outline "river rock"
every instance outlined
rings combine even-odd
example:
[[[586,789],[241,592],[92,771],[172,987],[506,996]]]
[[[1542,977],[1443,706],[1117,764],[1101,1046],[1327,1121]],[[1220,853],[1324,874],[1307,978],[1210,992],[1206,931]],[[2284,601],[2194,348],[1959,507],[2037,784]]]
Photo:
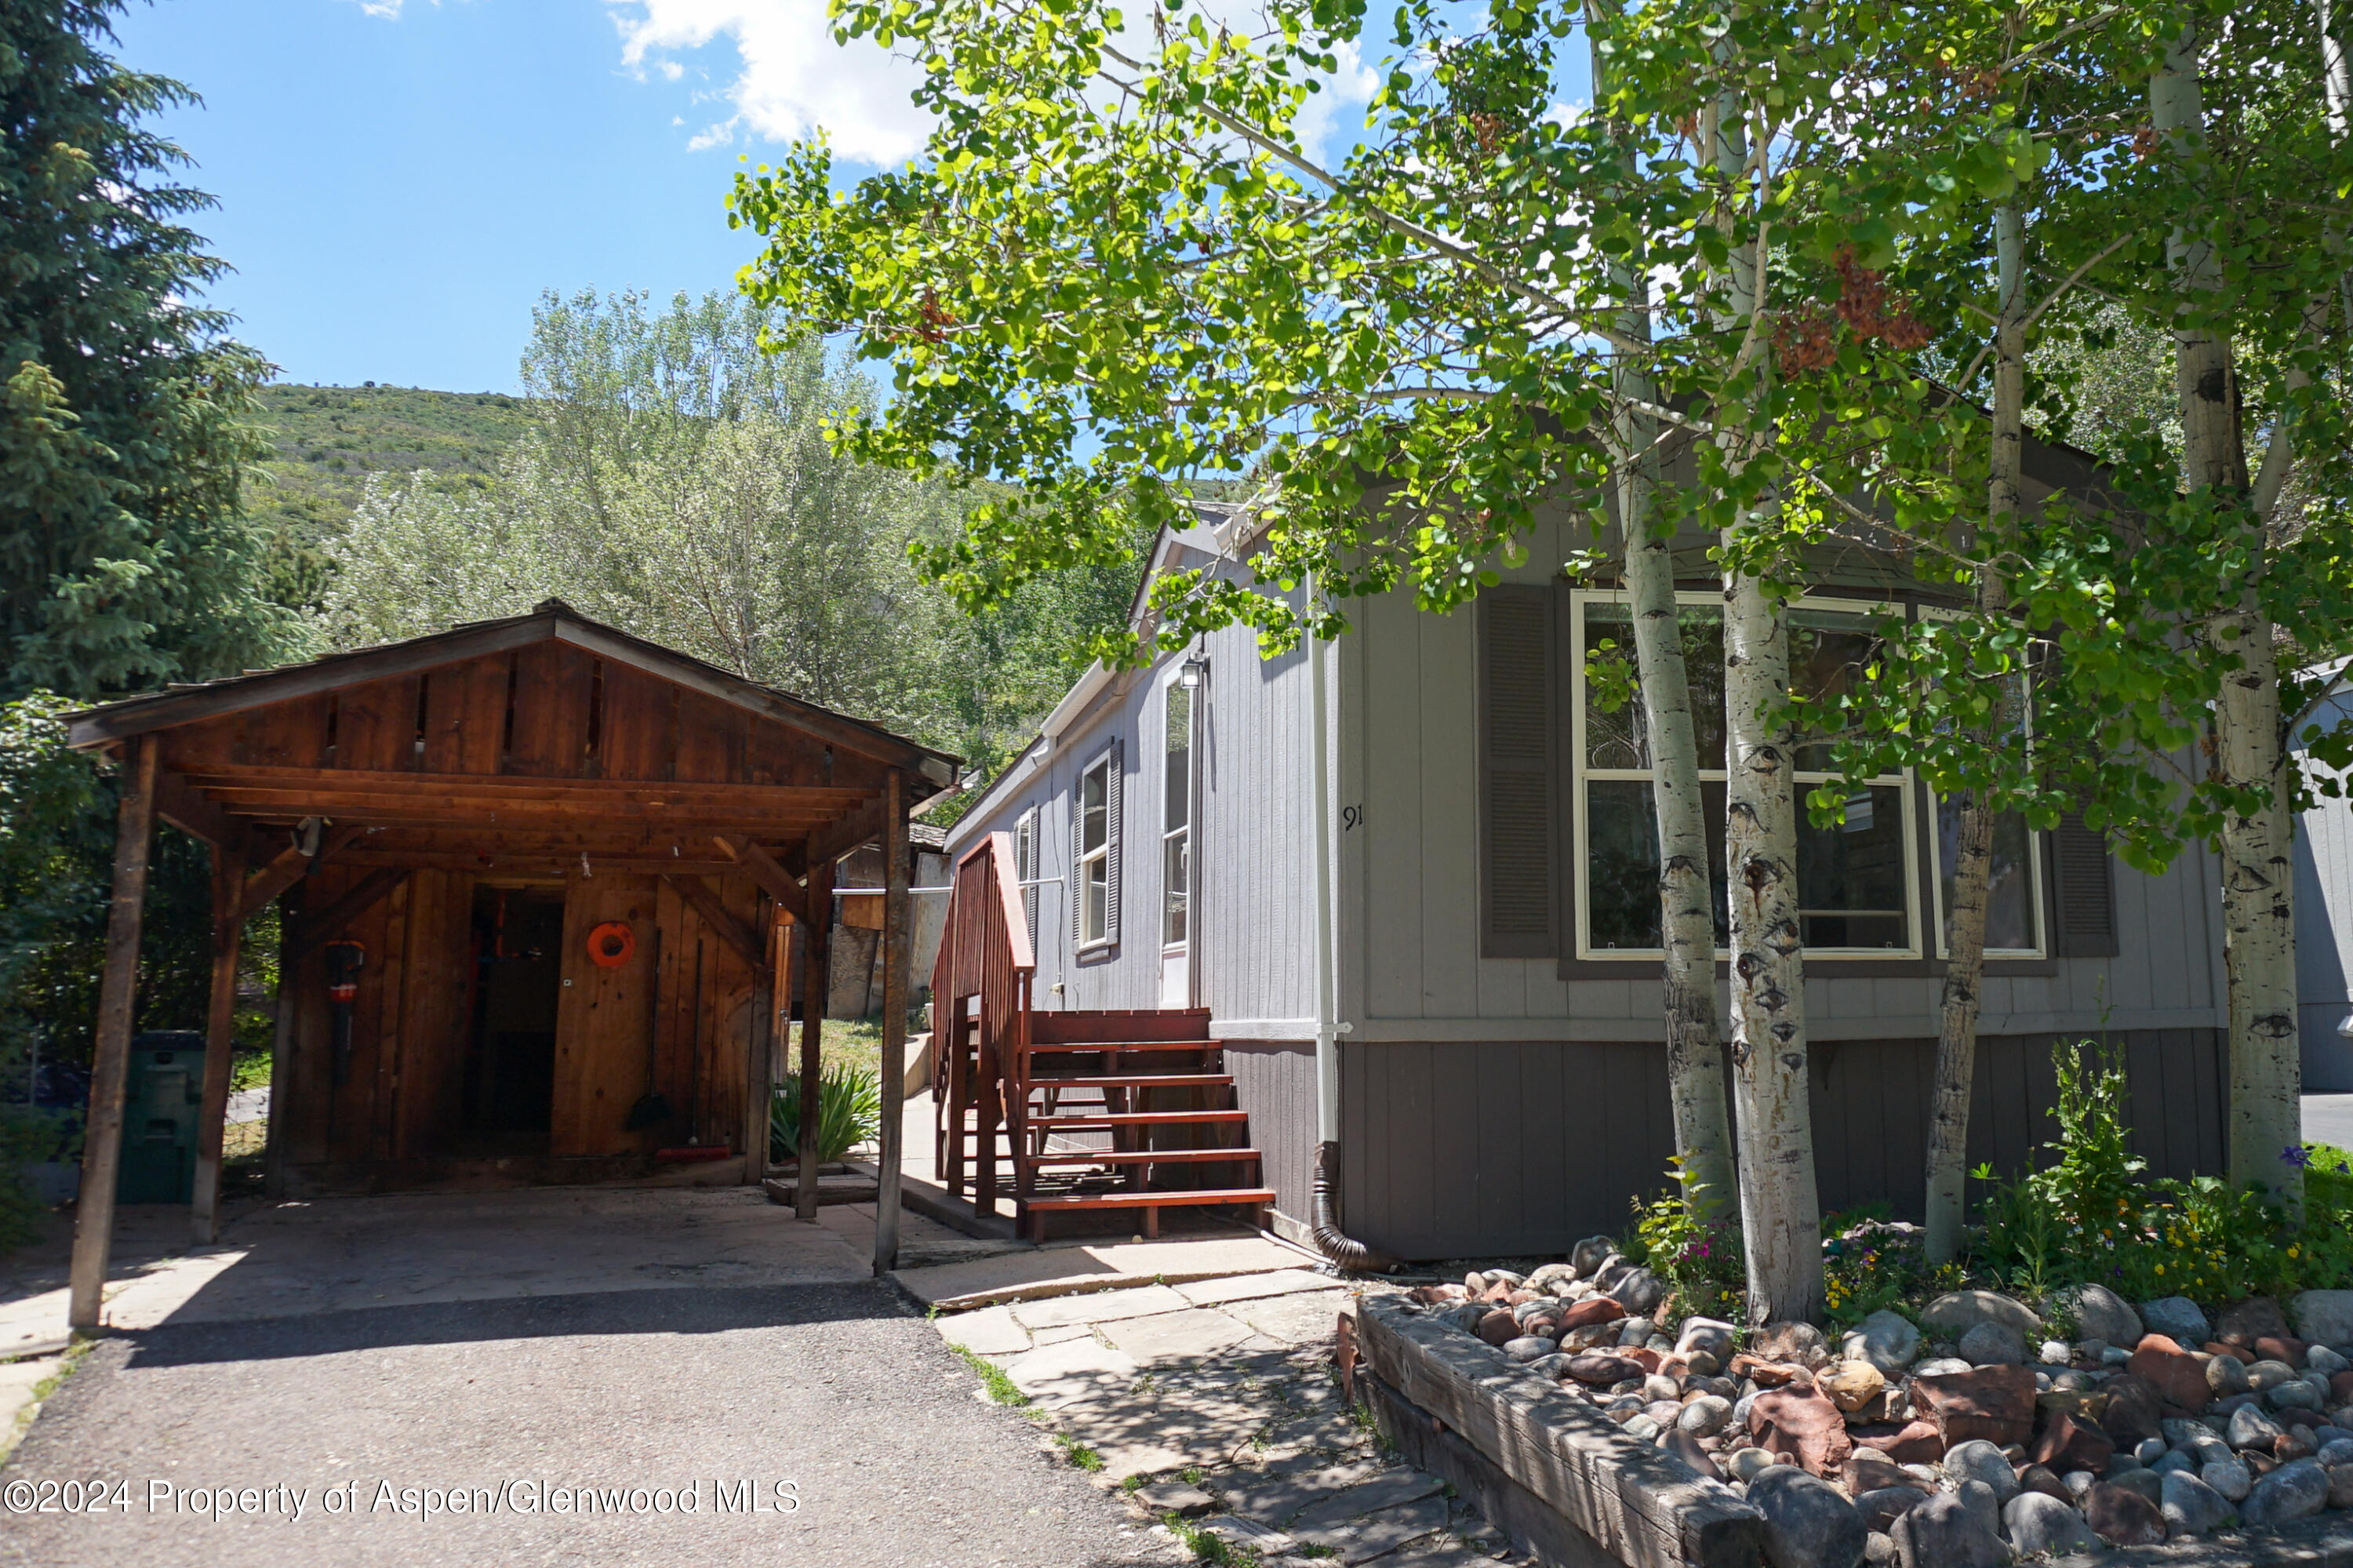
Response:
[[[1938,1296],[1920,1315],[1923,1328],[1943,1331],[1946,1337],[1957,1340],[1981,1322],[1999,1322],[2014,1330],[2021,1339],[2039,1330],[2041,1321],[2030,1308],[2008,1296],[1980,1289],[1968,1289]]]
[[[1725,1467],[1735,1480],[1744,1483],[1753,1480],[1756,1475],[1774,1463],[1772,1456],[1765,1450],[1752,1446],[1736,1448],[1731,1452],[1725,1462]]]
[[[2095,1533],[2116,1546],[2160,1544],[2166,1538],[2167,1525],[2158,1504],[2137,1489],[2105,1481],[2094,1484],[2085,1494],[2084,1511],[2087,1525]]]
[[[2139,1313],[2147,1332],[2169,1336],[2186,1348],[2202,1345],[2212,1336],[2211,1327],[2203,1312],[2189,1298],[2175,1296],[2141,1303]]]
[[[1880,1451],[1900,1465],[1937,1463],[1941,1458],[1947,1446],[1934,1423],[1915,1419],[1900,1426],[1888,1425],[1871,1429],[1857,1428],[1850,1429],[1856,1443]]]
[[[1871,1531],[1885,1534],[1891,1531],[1894,1521],[1932,1494],[1915,1485],[1897,1485],[1868,1490],[1856,1496],[1854,1506]]]
[[[1947,1446],[1980,1437],[1998,1445],[2022,1444],[2032,1436],[2037,1390],[2033,1373],[2022,1366],[1994,1365],[1943,1375],[1915,1375],[1911,1384],[1912,1407],[1934,1422]]]
[[[1603,1261],[1616,1249],[1612,1237],[1598,1235],[1580,1240],[1571,1250],[1568,1262],[1575,1277],[1580,1279],[1588,1279],[1596,1274]]]
[[[2309,1290],[2291,1298],[2286,1307],[2297,1335],[2307,1341],[2336,1347],[2353,1346],[2353,1289]]]
[[[2084,1286],[2073,1294],[2070,1301],[2077,1324],[2078,1340],[2098,1340],[2109,1345],[2132,1345],[2138,1342],[2145,1331],[2139,1316],[2127,1302],[2105,1287],[2094,1284]]]
[[[2246,1523],[2260,1526],[2277,1525],[2318,1514],[2327,1505],[2329,1488],[2328,1473],[2314,1459],[2303,1458],[2284,1465],[2256,1483],[2239,1511]]]
[[[1957,1346],[1959,1356],[1973,1366],[2001,1365],[2022,1365],[2027,1360],[2027,1342],[2017,1330],[2009,1324],[1992,1321],[1980,1321],[1964,1332]]]
[[[2232,1449],[2242,1451],[2253,1449],[2266,1453],[2271,1451],[2282,1433],[2280,1425],[2253,1405],[2245,1405],[2232,1413],[2225,1436]]]
[[[2323,1464],[2328,1475],[2327,1506],[2333,1509],[2353,1508],[2353,1462],[2342,1462],[2335,1465]]]
[[[1831,1568],[1852,1568],[1862,1557],[1868,1529],[1855,1506],[1822,1479],[1792,1466],[1776,1465],[1760,1471],[1748,1486],[1747,1500],[1763,1513],[1771,1527],[1781,1535],[1788,1549],[1787,1561]]]
[[[2225,1343],[2252,1348],[2258,1340],[2268,1337],[2284,1337],[2290,1332],[2286,1319],[2276,1298],[2258,1296],[2233,1304],[2221,1312],[2213,1326],[2213,1338]]]
[[[1841,1413],[1830,1399],[1813,1387],[1793,1385],[1759,1393],[1750,1409],[1749,1428],[1761,1446],[1777,1454],[1794,1454],[1806,1469],[1821,1478],[1835,1475],[1853,1447]]]
[[[2115,1452],[2116,1444],[2104,1431],[2087,1420],[2080,1421],[2064,1410],[2052,1412],[2030,1452],[2034,1463],[2048,1467],[2055,1475],[2073,1470],[2105,1471]]]
[[[1525,1283],[1527,1289],[1546,1295],[1557,1295],[1568,1285],[1575,1281],[1576,1272],[1573,1266],[1565,1261],[1542,1266],[1528,1276]]]
[[[2235,1506],[2197,1476],[2176,1471],[2164,1476],[2159,1508],[2170,1531],[2176,1534],[2202,1535],[2221,1526],[2234,1516]]]
[[[1542,1336],[1527,1335],[1507,1340],[1501,1348],[1511,1361],[1522,1363],[1529,1363],[1556,1352],[1554,1341]]]
[[[1676,1353],[1687,1356],[1695,1351],[1703,1351],[1715,1358],[1719,1365],[1730,1361],[1736,1331],[1735,1326],[1725,1320],[1696,1315],[1683,1319],[1675,1344]]]
[[[2143,1377],[2128,1372],[2111,1377],[2101,1391],[2105,1396],[2099,1419],[2103,1429],[2118,1443],[2134,1444],[2161,1433],[2164,1395],[2158,1386]]]
[[[2200,1474],[2202,1480],[2222,1497],[2235,1502],[2247,1497],[2253,1485],[2253,1478],[2248,1466],[2235,1457],[2225,1460],[2210,1461],[2202,1466]]]
[[[2323,1392],[2307,1382],[2298,1380],[2275,1386],[2265,1393],[2265,1402],[2275,1411],[2284,1414],[2297,1410],[2317,1412],[2323,1407]]]
[[[1921,1340],[1920,1330],[1898,1313],[1883,1309],[1873,1313],[1841,1337],[1841,1354],[1847,1359],[1867,1361],[1885,1376],[1893,1377],[1909,1365],[1917,1354]]]
[[[1673,1454],[1702,1478],[1721,1482],[1725,1478],[1715,1461],[1693,1434],[1675,1427],[1664,1433],[1658,1441],[1660,1446]]]
[[[1567,1369],[1567,1375],[1577,1382],[1595,1386],[1605,1386],[1643,1375],[1640,1364],[1625,1358],[1588,1351],[1572,1356]]]
[[[2000,1540],[1957,1494],[1945,1493],[1928,1498],[1901,1516],[1890,1532],[1895,1544],[1898,1563],[1905,1568],[2000,1568],[2008,1555]]]
[[[2059,1473],[2043,1465],[2029,1464],[2019,1471],[2019,1478],[2021,1491],[2036,1491],[2073,1506],[2073,1497],[2061,1480]]]
[[[2188,1410],[2197,1410],[2211,1397],[2208,1373],[2194,1355],[2182,1350],[2167,1336],[2153,1333],[2141,1339],[2127,1363],[2127,1372],[2152,1383],[2166,1402]]]
[[[1629,1271],[1608,1287],[1611,1295],[1620,1302],[1627,1313],[1640,1317],[1654,1311],[1664,1298],[1666,1287],[1654,1272],[1646,1267],[1637,1267]]]
[[[2249,1363],[2246,1368],[2247,1377],[2250,1387],[2256,1392],[2264,1393],[2297,1379],[2296,1370],[2282,1360],[2262,1359]]]
[[[1827,1342],[1820,1329],[1810,1323],[1791,1319],[1766,1323],[1753,1337],[1750,1351],[1759,1360],[1810,1365],[1828,1355]]]
[[[1489,1344],[1499,1348],[1520,1334],[1519,1326],[1509,1310],[1503,1308],[1490,1308],[1480,1319],[1476,1330],[1479,1337]]]
[[[1696,1437],[1711,1436],[1724,1428],[1731,1420],[1732,1402],[1719,1395],[1704,1394],[1684,1404],[1676,1422],[1677,1428]]]
[[[2042,1553],[2055,1558],[2077,1552],[2101,1550],[2102,1543],[2079,1513],[2066,1502],[2042,1491],[2023,1491],[2005,1507],[2003,1519],[2012,1547],[2022,1558]]]
[[[1867,1361],[1853,1360],[1836,1362],[1817,1380],[1817,1385],[1843,1414],[1852,1414],[1862,1411],[1884,1393],[1885,1381],[1878,1368]]]
[[[1943,1476],[1957,1487],[1963,1481],[1975,1479],[1988,1484],[1995,1493],[1998,1503],[2005,1503],[2019,1491],[2019,1483],[2010,1462],[1996,1445],[1983,1440],[1968,1440],[1955,1446],[1945,1454],[1941,1466]]]
[[[2209,1392],[2212,1398],[2225,1398],[2249,1392],[2252,1387],[2247,1364],[2234,1356],[2215,1355],[2207,1361],[2203,1369]]]

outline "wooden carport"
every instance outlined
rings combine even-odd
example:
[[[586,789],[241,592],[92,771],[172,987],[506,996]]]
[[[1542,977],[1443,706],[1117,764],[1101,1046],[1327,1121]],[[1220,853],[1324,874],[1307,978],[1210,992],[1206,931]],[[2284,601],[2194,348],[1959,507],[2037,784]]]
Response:
[[[269,1157],[272,1192],[383,1191],[489,1180],[608,1180],[647,1170],[669,1141],[725,1150],[744,1182],[765,1177],[778,997],[789,994],[788,951],[806,975],[822,974],[836,860],[874,841],[887,868],[879,1270],[895,1259],[907,984],[907,812],[953,782],[956,759],[604,625],[551,599],[530,614],[109,705],[71,715],[70,743],[119,759],[123,789],[72,1276],[70,1319],[78,1331],[98,1329],[121,1143],[136,962],[150,842],[157,817],[212,847],[216,943],[193,1212],[195,1240],[215,1239],[239,931],[273,897],[283,915]],[[509,899],[534,913],[544,938],[508,952]],[[806,1006],[800,1069],[813,1096],[822,1006]],[[679,1110],[647,1126],[629,1112],[656,1095]],[[544,1028],[496,1029],[496,1006]],[[802,1218],[814,1218],[817,1182],[801,1181]]]

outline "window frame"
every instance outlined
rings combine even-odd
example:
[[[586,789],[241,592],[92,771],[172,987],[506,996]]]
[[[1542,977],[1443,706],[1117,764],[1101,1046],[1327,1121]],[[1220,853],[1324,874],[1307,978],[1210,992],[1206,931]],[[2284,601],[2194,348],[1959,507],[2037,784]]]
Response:
[[[2029,867],[2029,906],[2039,947],[2031,948],[1986,947],[1981,957],[1987,962],[2041,962],[2052,957],[2052,924],[2044,864],[2046,833],[2028,827],[2026,860]],[[1936,938],[1934,955],[1938,963],[1949,961],[1950,952],[1946,935],[1946,912],[1942,901],[1941,827],[1939,821],[1941,800],[1923,781],[1920,791],[1924,801],[1922,815],[1936,874],[1928,878],[1929,916]]]
[[[1110,948],[1117,938],[1110,905],[1116,893],[1112,877],[1112,852],[1118,827],[1113,808],[1116,795],[1111,775],[1117,763],[1117,747],[1106,747],[1081,769],[1074,783],[1075,801],[1071,861],[1077,917],[1073,933],[1075,951],[1083,954]],[[1084,847],[1083,832],[1087,810],[1083,797],[1089,779],[1099,774],[1103,777],[1102,807],[1105,827],[1102,844],[1091,852]],[[1103,923],[1100,934],[1089,934],[1089,868],[1100,864],[1103,874]]]
[[[1663,960],[1662,948],[1596,948],[1591,944],[1588,783],[1596,779],[1647,781],[1655,778],[1655,768],[1592,768],[1587,765],[1585,645],[1588,604],[1630,604],[1632,596],[1625,590],[1578,588],[1571,591],[1566,641],[1568,773],[1571,814],[1567,847],[1571,861],[1569,960],[1579,965],[1655,964]],[[1905,948],[1805,948],[1806,961],[1919,964],[1926,957],[1922,930],[1921,789],[1907,769],[1862,781],[1865,788],[1894,789],[1903,813],[1901,827],[1905,876],[1905,916],[1910,943]],[[1890,602],[1808,594],[1793,603],[1790,609],[1869,616],[1885,612]],[[1722,593],[1682,588],[1676,595],[1677,605],[1722,606]],[[1810,770],[1793,774],[1793,787],[1802,789],[1837,776]],[[1719,765],[1699,769],[1702,782],[1728,782],[1728,768]],[[1719,963],[1729,960],[1729,950],[1719,947],[1715,954]]]
[[[1161,890],[1158,931],[1159,951],[1165,955],[1191,950],[1193,927],[1192,866],[1193,833],[1198,804],[1198,779],[1193,750],[1198,743],[1198,687],[1183,681],[1180,664],[1178,677],[1168,681],[1162,689],[1161,829],[1158,837]],[[1171,728],[1168,708],[1181,698],[1186,705],[1183,722],[1186,738],[1183,767],[1184,818],[1176,827],[1168,826],[1172,769],[1167,743]],[[1171,843],[1181,840],[1184,873],[1180,885],[1172,885],[1168,869]],[[1173,939],[1168,933],[1172,914],[1183,921],[1184,934]]]
[[[1034,803],[1017,816],[1013,829],[1015,869],[1033,958],[1037,951],[1039,901],[1039,832],[1043,808]]]

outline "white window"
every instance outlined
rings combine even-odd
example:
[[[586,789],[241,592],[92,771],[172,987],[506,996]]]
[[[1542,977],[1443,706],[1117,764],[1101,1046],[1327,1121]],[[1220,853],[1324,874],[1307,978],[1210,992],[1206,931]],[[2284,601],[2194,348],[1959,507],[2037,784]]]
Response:
[[[1026,926],[1034,954],[1037,941],[1039,897],[1039,808],[1033,807],[1017,819],[1014,831],[1016,876],[1019,883]]]
[[[1590,959],[1656,959],[1660,955],[1659,858],[1651,790],[1655,775],[1634,665],[1631,613],[1622,593],[1575,594],[1573,726],[1576,956]],[[1802,794],[1829,779],[1827,747],[1801,747],[1794,782],[1800,795],[1797,871],[1801,935],[1809,955],[1917,959],[1920,955],[1914,789],[1901,773],[1871,779],[1847,801],[1843,824],[1817,830],[1806,820]],[[1721,599],[1715,594],[1680,594],[1680,617],[1699,753],[1718,943],[1729,942],[1723,863],[1726,788]],[[1804,695],[1833,691],[1858,677],[1871,650],[1870,605],[1805,599],[1789,612],[1792,686]],[[1602,710],[1596,675],[1637,689],[1614,713]]]
[[[1074,826],[1074,856],[1077,893],[1077,936],[1081,948],[1107,944],[1114,938],[1117,768],[1116,750],[1110,750],[1084,769],[1079,781]]]
[[[1995,821],[1984,944],[1989,958],[2037,959],[2046,954],[2042,935],[2043,884],[2036,838],[2021,813],[2001,814]],[[1947,957],[1952,888],[1957,861],[1960,813],[1957,801],[1937,800],[1936,911],[1938,958]]]
[[[1193,688],[1180,680],[1167,687],[1165,718],[1164,820],[1162,848],[1162,941],[1164,949],[1183,948],[1187,944],[1189,923],[1191,798],[1192,794]]]

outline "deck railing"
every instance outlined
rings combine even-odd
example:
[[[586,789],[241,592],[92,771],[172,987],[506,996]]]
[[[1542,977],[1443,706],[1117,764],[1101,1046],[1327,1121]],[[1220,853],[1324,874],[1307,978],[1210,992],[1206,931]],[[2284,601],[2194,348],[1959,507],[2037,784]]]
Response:
[[[1002,1128],[1012,1149],[1020,1149],[1025,1097],[1018,1086],[1025,1062],[1035,964],[1011,834],[991,832],[960,857],[955,866],[933,980],[936,1157],[942,1183],[985,1213],[993,1213],[997,1193],[997,1143]]]

